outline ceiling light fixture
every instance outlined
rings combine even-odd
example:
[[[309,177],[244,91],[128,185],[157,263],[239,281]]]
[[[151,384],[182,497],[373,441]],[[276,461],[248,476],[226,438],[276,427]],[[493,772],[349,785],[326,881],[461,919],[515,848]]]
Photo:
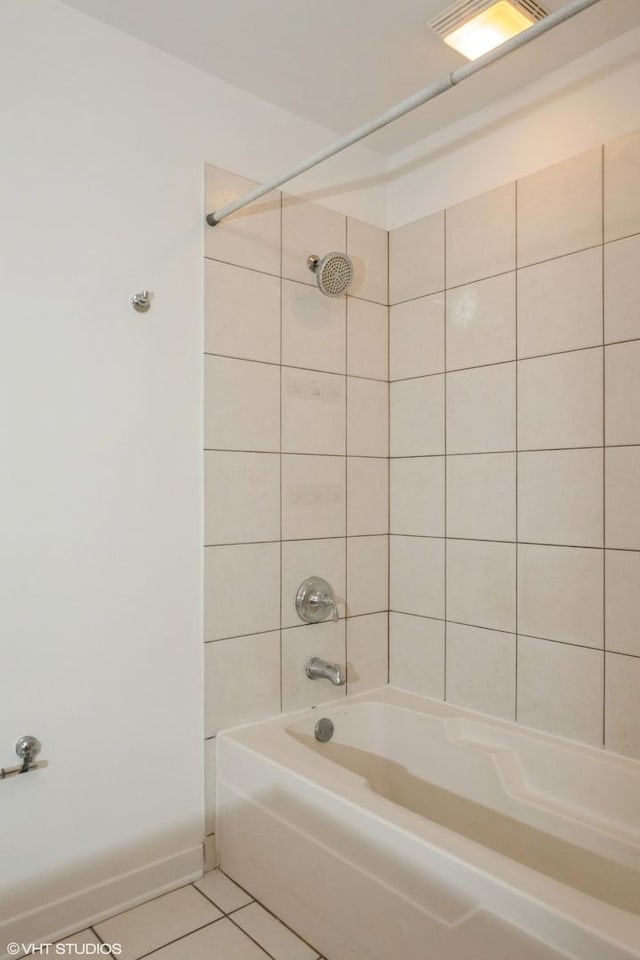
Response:
[[[470,60],[475,60],[506,41],[532,26],[535,22],[547,16],[547,12],[533,0],[465,0],[454,4],[428,24],[446,43]]]

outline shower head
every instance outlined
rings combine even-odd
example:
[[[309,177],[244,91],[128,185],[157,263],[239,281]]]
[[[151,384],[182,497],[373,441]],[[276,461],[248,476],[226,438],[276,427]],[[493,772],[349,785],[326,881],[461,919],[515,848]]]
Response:
[[[353,279],[353,263],[348,255],[335,251],[328,254],[321,259],[315,255],[310,255],[307,260],[307,264],[310,270],[315,273],[318,287],[323,294],[330,297],[338,297],[346,292]]]

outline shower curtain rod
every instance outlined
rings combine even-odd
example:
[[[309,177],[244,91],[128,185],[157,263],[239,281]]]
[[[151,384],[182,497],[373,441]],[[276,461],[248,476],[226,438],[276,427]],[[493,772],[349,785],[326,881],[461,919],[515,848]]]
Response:
[[[213,227],[233,213],[264,196],[268,193],[382,128],[443,93],[484,68],[599,2],[601,0],[573,0],[567,5],[543,18],[529,28],[478,59],[459,68],[396,105],[377,118],[361,126],[349,134],[289,169],[286,173],[273,179],[243,196],[206,216],[206,222]]]

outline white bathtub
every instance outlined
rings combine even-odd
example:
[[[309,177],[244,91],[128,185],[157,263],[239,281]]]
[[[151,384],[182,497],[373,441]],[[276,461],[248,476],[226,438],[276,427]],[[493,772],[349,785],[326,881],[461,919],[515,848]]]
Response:
[[[335,960],[544,960],[569,957],[578,960],[640,959],[640,762],[484,717],[443,703],[387,689],[220,734],[218,742],[218,832],[221,867],[330,959]],[[331,743],[319,744],[312,735],[315,722],[325,715],[333,720],[336,730]]]

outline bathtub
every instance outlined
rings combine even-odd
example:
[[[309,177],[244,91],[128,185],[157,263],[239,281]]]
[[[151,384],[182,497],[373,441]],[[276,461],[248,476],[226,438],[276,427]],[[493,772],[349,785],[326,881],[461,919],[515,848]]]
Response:
[[[218,837],[221,868],[331,960],[627,960],[640,958],[640,762],[389,688],[384,689],[218,735]],[[332,741],[323,744],[314,739],[314,724],[325,716],[336,725]]]

